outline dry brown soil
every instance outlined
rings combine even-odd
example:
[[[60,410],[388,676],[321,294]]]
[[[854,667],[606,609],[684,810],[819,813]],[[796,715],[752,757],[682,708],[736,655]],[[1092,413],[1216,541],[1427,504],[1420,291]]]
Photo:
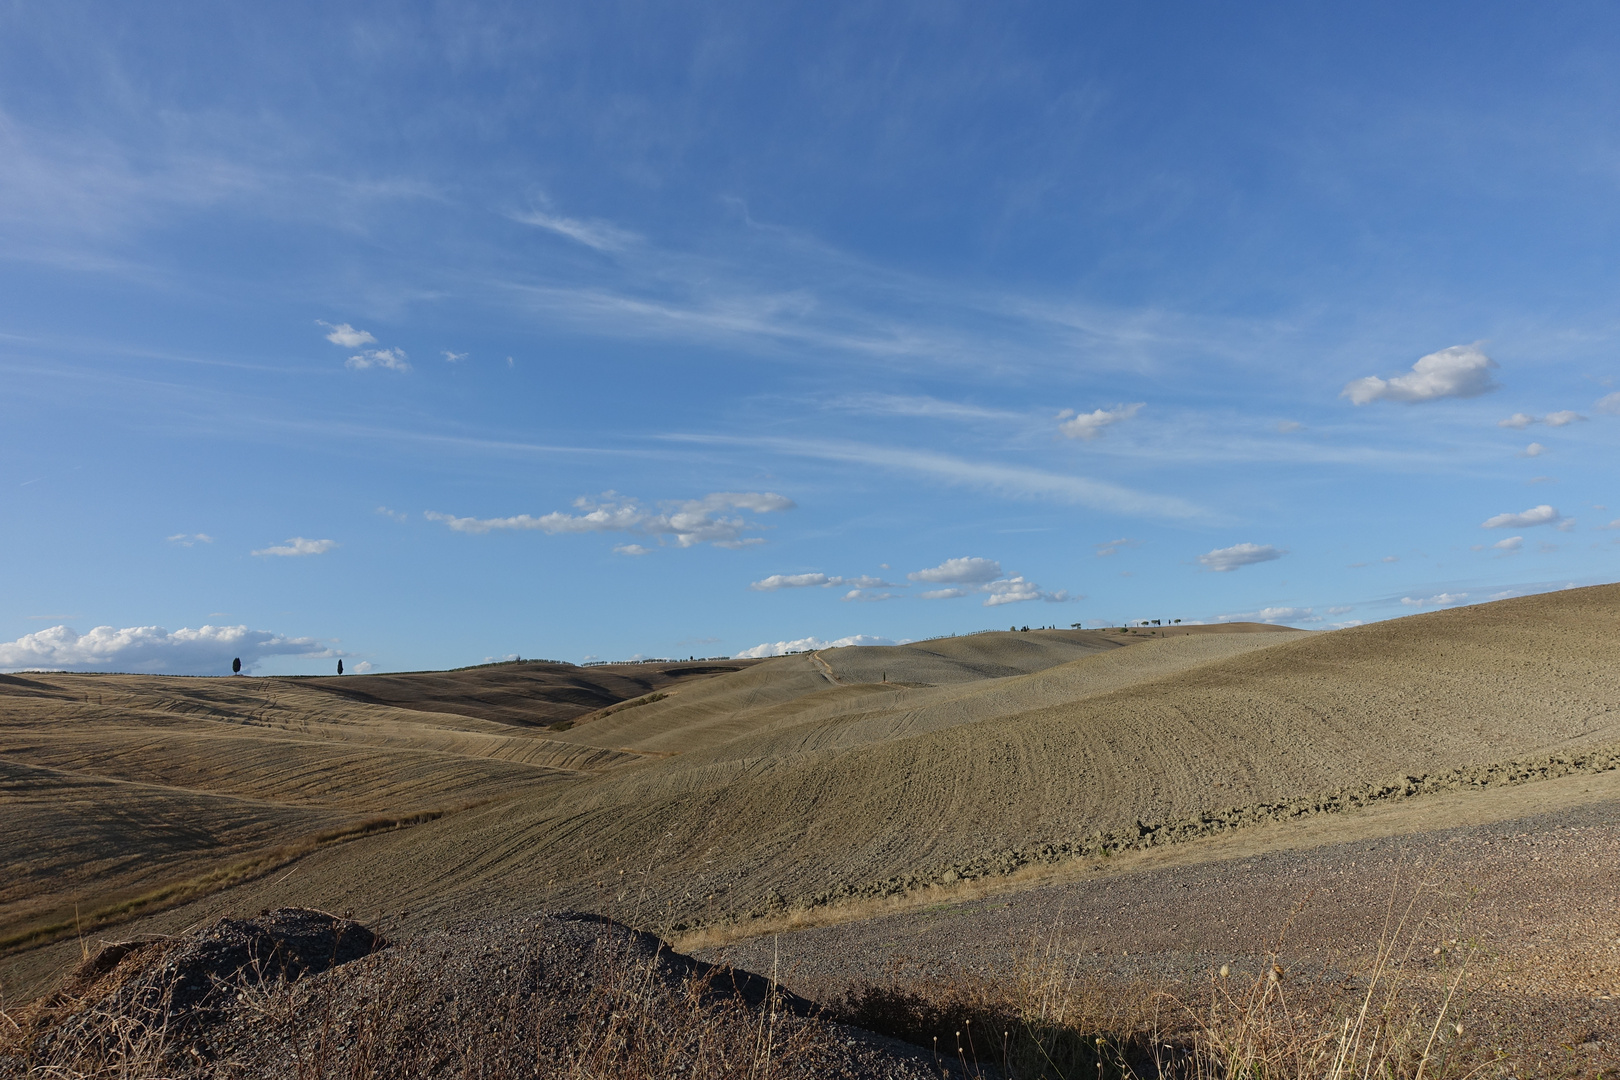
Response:
[[[842,649],[762,661],[733,672],[676,679],[662,699],[612,712],[573,701],[568,731],[522,720],[513,694],[459,710],[447,688],[408,699],[404,675],[371,693],[368,680],[146,680],[80,676],[21,677],[31,684],[0,700],[0,799],[26,826],[1,854],[21,871],[0,899],[7,927],[60,914],[66,904],[196,871],[274,836],[420,808],[454,810],[423,824],[320,847],[284,868],[143,919],[131,928],[177,929],[225,911],[306,904],[413,931],[456,917],[582,907],[669,932],[736,934],[755,927],[868,913],[873,905],[980,891],[1107,863],[1142,866],[1200,851],[1208,861],[1369,839],[1368,822],[1387,824],[1386,838],[1524,818],[1537,793],[1607,775],[1620,761],[1620,586],[1605,586],[1510,600],[1327,633],[1250,626],[1158,634],[1070,631],[982,634],[887,648]],[[0,979],[13,995],[39,985],[74,947],[62,942],[0,959]],[[1270,926],[1236,896],[1232,923],[1258,941]],[[192,838],[145,829],[144,821],[201,822]],[[1565,807],[1613,805],[1596,780]],[[213,820],[183,801],[201,793],[222,808]],[[54,853],[60,838],[82,835],[75,853]],[[120,796],[78,788],[112,783]]]

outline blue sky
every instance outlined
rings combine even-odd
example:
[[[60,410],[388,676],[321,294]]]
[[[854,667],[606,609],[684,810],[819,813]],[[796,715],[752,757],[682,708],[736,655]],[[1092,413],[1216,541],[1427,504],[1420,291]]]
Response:
[[[568,659],[722,655],[855,638],[897,640],[1015,625],[1255,617],[1318,628],[1618,577],[1620,391],[1620,127],[1620,14],[1608,5],[892,5],[62,4],[0,7],[0,536],[0,666],[215,672],[237,654],[257,673],[444,667],[515,655]]]

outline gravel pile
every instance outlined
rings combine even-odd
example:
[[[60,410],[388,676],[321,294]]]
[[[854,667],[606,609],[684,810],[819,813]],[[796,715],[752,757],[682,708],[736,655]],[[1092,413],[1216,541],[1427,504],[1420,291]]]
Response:
[[[540,914],[452,925],[401,943],[389,943],[357,923],[316,911],[283,908],[252,919],[225,919],[191,934],[110,945],[71,975],[59,992],[22,1016],[23,1031],[0,1051],[0,1077],[90,1074],[116,1069],[123,1076],[279,1078],[346,1077],[724,1076],[863,1078],[905,1080],[942,1075],[930,1052],[816,1018],[813,1004],[752,973],[710,965],[674,952],[660,939],[591,914]]]

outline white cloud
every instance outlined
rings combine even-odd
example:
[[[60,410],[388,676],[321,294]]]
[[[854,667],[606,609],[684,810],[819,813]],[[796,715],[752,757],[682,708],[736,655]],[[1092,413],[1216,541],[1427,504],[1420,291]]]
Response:
[[[412,370],[404,351],[396,348],[363,350],[345,361],[345,366],[358,371],[372,368],[383,368],[402,372]]]
[[[755,591],[775,591],[786,588],[825,587],[833,580],[823,573],[806,573],[793,575],[771,575],[761,580],[750,583],[749,588]]]
[[[605,222],[594,220],[588,221],[547,214],[539,211],[511,214],[513,220],[553,232],[599,251],[619,251],[640,240],[637,235]]]
[[[395,511],[385,506],[378,506],[375,511],[378,514],[389,518],[394,521],[403,522],[408,520],[408,515],[403,512]]]
[[[737,658],[759,658],[780,656],[788,653],[857,646],[881,646],[898,644],[893,639],[860,634],[829,641],[815,637],[761,644],[734,654]]]
[[[1556,527],[1559,531],[1566,532],[1571,532],[1577,527],[1577,519],[1573,518],[1563,518],[1558,522]]]
[[[442,354],[447,362],[452,363],[458,363],[468,358],[470,354],[466,352],[457,353],[449,350],[443,350]]]
[[[907,574],[909,580],[933,584],[948,583],[971,583],[980,584],[991,581],[1002,576],[1002,566],[995,560],[973,557],[962,557],[947,560],[938,566]]]
[[[316,320],[317,324],[329,328],[330,332],[324,336],[328,341],[346,348],[357,348],[366,344],[375,344],[378,340],[369,332],[358,330],[346,323],[333,325],[322,320]]]
[[[1531,458],[1537,457],[1543,454],[1546,450],[1545,446],[1536,442],[1532,442],[1522,451],[1520,456]]]
[[[1106,557],[1114,555],[1123,548],[1133,548],[1141,546],[1142,541],[1126,537],[1097,544],[1095,553],[1097,557]]]
[[[1269,606],[1254,612],[1218,616],[1216,622],[1251,621],[1274,623],[1283,623],[1301,621],[1321,621],[1314,617],[1314,609],[1310,607]]]
[[[1613,415],[1620,415],[1620,392],[1615,392],[1607,395],[1595,402],[1595,408],[1601,412]]]
[[[1560,520],[1560,514],[1550,505],[1543,504],[1519,513],[1504,513],[1493,516],[1482,523],[1482,528],[1522,528],[1554,523]]]
[[[1353,606],[1346,605],[1342,606],[1335,606],[1325,609],[1327,615],[1338,615],[1347,613],[1354,610]]]
[[[960,420],[1011,422],[1027,421],[1028,417],[1022,413],[942,400],[929,396],[919,396],[880,394],[845,395],[828,403],[833,407],[860,413]]]
[[[195,675],[228,675],[232,659],[239,657],[249,671],[264,657],[281,655],[320,658],[340,655],[312,638],[289,638],[244,626],[222,627],[206,625],[196,629],[183,628],[172,633],[158,626],[122,628],[101,625],[82,635],[66,626],[55,626],[0,645],[0,670],[114,671]]]
[[[761,513],[785,511],[796,506],[789,498],[772,493],[718,492],[693,500],[660,502],[656,511],[642,506],[638,500],[610,491],[595,499],[583,497],[573,501],[579,515],[556,512],[537,517],[526,514],[503,518],[480,519],[427,511],[425,517],[448,525],[454,531],[479,535],[498,530],[535,530],[551,534],[582,534],[600,532],[626,532],[671,539],[680,548],[706,543],[729,549],[762,543],[764,538],[741,535],[756,526],[740,517],[724,515],[726,510],[748,510]]]
[[[206,534],[199,533],[193,534],[180,533],[168,536],[167,541],[181,546],[190,547],[198,543],[212,544],[215,539]]]
[[[830,576],[822,573],[804,573],[791,575],[775,574],[750,584],[749,589],[756,591],[775,591],[786,588],[853,586],[857,589],[881,587],[891,587],[892,584],[879,578],[864,575],[856,577]]]
[[[271,546],[250,552],[256,556],[311,556],[325,553],[340,545],[331,539],[308,539],[301,537],[288,538],[282,545]]]
[[[841,599],[845,602],[877,602],[902,598],[900,594],[889,592],[873,592],[865,589],[858,588],[849,590]]]
[[[1391,555],[1389,556],[1382,557],[1380,561],[1384,563],[1394,563],[1399,561],[1399,557]]]
[[[1281,420],[1276,425],[1276,430],[1282,434],[1289,434],[1296,433],[1304,429],[1305,425],[1301,422],[1290,420]]]
[[[1551,427],[1560,427],[1573,423],[1587,420],[1588,418],[1571,410],[1563,410],[1547,414],[1542,421]]]
[[[1344,386],[1340,396],[1347,397],[1357,406],[1380,400],[1414,403],[1452,397],[1465,398],[1478,396],[1496,388],[1489,371],[1499,366],[1475,345],[1451,347],[1422,357],[1413,366],[1411,373],[1385,380],[1374,375],[1354,380]]]
[[[1276,623],[1284,623],[1302,621],[1321,621],[1314,614],[1314,609],[1310,607],[1268,606],[1254,612],[1235,613],[1217,616],[1215,621],[1219,623],[1240,621]],[[1334,612],[1351,610],[1346,608]]]
[[[1058,414],[1058,419],[1065,421],[1058,426],[1064,436],[1090,441],[1098,437],[1106,427],[1135,417],[1146,403],[1135,403],[1108,409],[1099,408],[1090,413],[1076,415],[1074,410],[1067,409]]]
[[[635,557],[645,555],[651,553],[651,549],[638,544],[631,544],[617,545],[612,549],[616,553]]]
[[[910,573],[907,578],[916,582],[951,585],[956,587],[927,591],[920,594],[923,599],[951,599],[978,593],[987,595],[983,606],[988,607],[1028,601],[1066,602],[1077,598],[1063,590],[1049,592],[1019,575],[1004,576],[1000,563],[995,560],[973,557],[961,557],[947,560],[938,566]]]
[[[1469,594],[1465,592],[1457,593],[1442,593],[1426,598],[1403,597],[1399,602],[1404,605],[1417,607],[1428,606],[1444,607],[1457,605],[1465,600]]]
[[[1215,549],[1198,557],[1198,561],[1208,569],[1215,572],[1231,572],[1241,567],[1274,560],[1281,558],[1287,552],[1270,545],[1259,545],[1251,543],[1242,543],[1226,548]]]
[[[1015,466],[972,462],[942,454],[860,443],[767,438],[679,435],[668,438],[691,442],[740,444],[765,448],[787,454],[851,463],[866,469],[878,467],[919,474],[955,484],[998,493],[1010,497],[1085,506],[1107,512],[1182,519],[1207,516],[1207,511],[1177,497],[1150,495],[1089,478]]]
[[[1519,412],[1498,422],[1499,427],[1508,429],[1521,430],[1532,424],[1537,422],[1537,418],[1523,412]]]
[[[361,661],[352,667],[351,671],[355,674],[365,674],[374,671],[374,665],[369,661]]]
[[[1524,538],[1521,536],[1513,536],[1489,545],[1493,548],[1508,552],[1516,552],[1522,548]]]

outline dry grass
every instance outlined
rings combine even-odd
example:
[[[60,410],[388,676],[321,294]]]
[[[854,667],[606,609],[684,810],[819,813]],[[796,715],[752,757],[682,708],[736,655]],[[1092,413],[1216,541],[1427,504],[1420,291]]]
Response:
[[[758,1080],[872,1074],[852,1071],[842,1023],[903,1040],[926,1050],[936,1070],[975,1080],[1090,1080],[1101,1077],[1187,1080],[1464,1080],[1485,1066],[1484,1049],[1469,1042],[1464,1012],[1472,947],[1460,944],[1437,964],[1428,944],[1446,919],[1432,889],[1417,888],[1397,906],[1393,891],[1383,933],[1363,970],[1330,981],[1295,977],[1280,939],[1258,973],[1212,972],[1202,999],[1140,981],[1128,988],[1096,977],[1081,955],[1062,948],[1062,926],[1031,944],[1006,977],[893,977],[851,987],[817,1016],[799,1016],[774,992],[757,1005],[717,992],[712,974],[673,982],[656,961],[610,951],[583,998],[539,994],[487,1002],[470,993],[465,1011],[439,1012],[443,990],[416,984],[408,967],[342,986],[317,978],[293,988],[252,979],[233,989],[236,1032],[249,1032],[247,1049],[236,1046],[238,1068],[221,1073],[193,1027],[173,1021],[168,997],[148,994],[135,1009],[106,1007],[129,977],[114,957],[108,977],[70,980],[68,993],[8,1015],[0,1008],[0,1077],[142,1080],[194,1075],[361,1080],[440,1074],[490,1078],[565,1076],[579,1080],[748,1077]],[[138,947],[162,955],[162,942]]]

